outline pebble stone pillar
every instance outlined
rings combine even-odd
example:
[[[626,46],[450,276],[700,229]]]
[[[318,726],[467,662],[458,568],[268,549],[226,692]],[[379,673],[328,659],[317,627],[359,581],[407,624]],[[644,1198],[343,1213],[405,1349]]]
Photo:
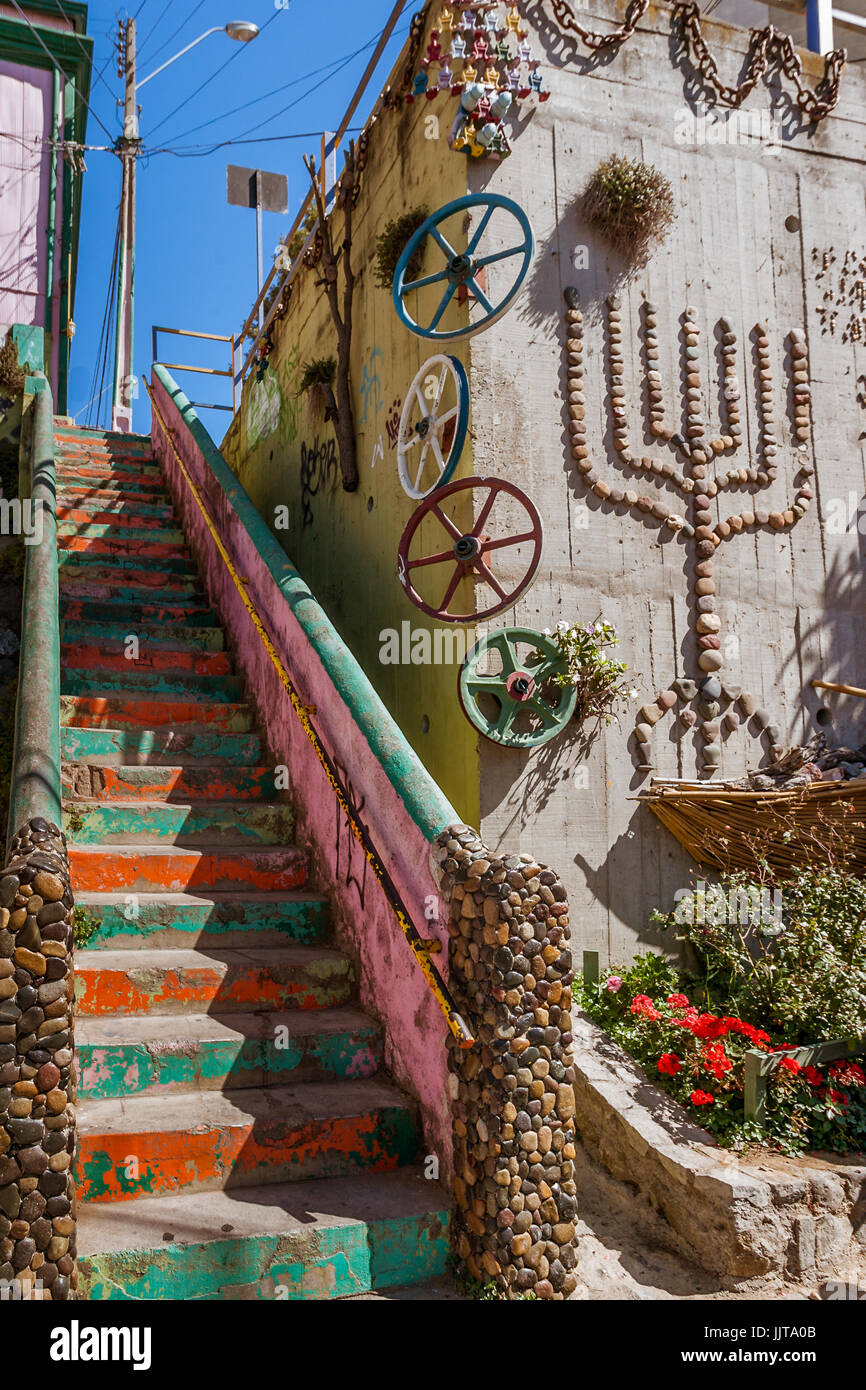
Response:
[[[75,1295],[75,1203],[72,1167],[75,1142],[75,1088],[73,1028],[73,909],[65,837],[55,825],[36,817],[12,839],[6,868],[0,872],[0,1281],[4,1296],[62,1301]]]
[[[576,1290],[575,1106],[570,987],[573,977],[566,892],[554,871],[533,861],[530,855],[497,856],[488,851],[475,831],[461,824],[442,833],[436,847],[442,894],[450,909],[450,985],[458,1007],[474,1028],[477,1043],[470,1051],[449,1040],[449,1078],[453,1110],[456,1214],[452,1226],[457,1258],[471,1277],[483,1283],[495,1282],[506,1297],[530,1293],[541,1299],[562,1300]]]

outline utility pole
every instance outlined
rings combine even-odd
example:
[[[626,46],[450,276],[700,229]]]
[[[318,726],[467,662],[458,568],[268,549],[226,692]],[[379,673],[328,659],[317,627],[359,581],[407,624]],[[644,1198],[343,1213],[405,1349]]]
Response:
[[[115,366],[112,417],[112,430],[130,432],[132,426],[135,247],[136,203],[136,165],[140,144],[136,90],[136,24],[134,19],[128,19],[122,29],[121,61],[125,87],[123,136],[118,139],[116,148],[122,162],[122,186],[120,210]]]

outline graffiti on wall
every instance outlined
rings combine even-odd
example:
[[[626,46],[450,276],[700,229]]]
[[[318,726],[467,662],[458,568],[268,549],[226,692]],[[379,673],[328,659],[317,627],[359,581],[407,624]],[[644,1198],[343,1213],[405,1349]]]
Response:
[[[361,426],[367,423],[372,408],[372,418],[371,423],[375,423],[375,418],[383,407],[381,381],[376,364],[376,359],[383,360],[383,355],[379,347],[374,347],[364,364],[360,389],[364,405],[363,414],[360,422]]]
[[[305,528],[313,524],[314,518],[311,500],[321,493],[335,490],[339,477],[339,467],[335,442],[333,438],[321,442],[317,436],[312,444],[302,443],[300,461],[301,500],[302,524]]]
[[[365,907],[368,862],[363,850],[339,804],[335,802],[336,820],[335,831],[336,875],[346,886],[354,888],[358,895],[360,906]],[[347,769],[337,760],[335,766],[339,777],[348,794],[348,799],[359,819],[366,803],[366,797],[359,799]],[[345,867],[341,870],[341,859]]]

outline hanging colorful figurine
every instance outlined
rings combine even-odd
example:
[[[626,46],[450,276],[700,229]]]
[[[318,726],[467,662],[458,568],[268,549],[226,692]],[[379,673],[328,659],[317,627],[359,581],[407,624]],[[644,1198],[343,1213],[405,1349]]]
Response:
[[[432,32],[408,101],[423,97],[433,101],[440,94],[460,97],[460,106],[449,137],[450,148],[478,158],[504,159],[512,151],[503,121],[515,108],[515,102],[534,96],[540,101],[548,101],[550,93],[544,89],[539,60],[535,59],[527,30],[523,29],[519,3],[503,4],[469,4],[457,0],[440,8],[437,27]]]

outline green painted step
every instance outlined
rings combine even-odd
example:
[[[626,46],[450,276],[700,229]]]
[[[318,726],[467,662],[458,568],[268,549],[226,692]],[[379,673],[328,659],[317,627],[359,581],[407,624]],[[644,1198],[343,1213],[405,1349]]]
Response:
[[[174,1096],[141,1097],[120,1101],[83,1101],[78,1107],[78,1145],[76,1174],[80,1201],[101,1203],[259,1185],[346,1176],[365,1171],[386,1171],[413,1163],[420,1152],[415,1106],[391,1084],[376,1079],[301,1084],[224,1092],[192,1092]]]
[[[224,948],[270,946],[288,941],[307,946],[323,942],[329,934],[327,904],[324,898],[308,892],[258,893],[179,894],[143,894],[131,895],[76,892],[76,902],[93,931],[87,943],[87,951],[126,950],[137,953],[143,948]]]
[[[63,621],[107,623],[111,625],[128,624],[134,629],[146,625],[184,625],[188,623],[197,627],[217,627],[220,621],[215,612],[203,602],[170,601],[161,603],[151,599],[136,603],[125,602],[113,596],[107,600],[88,600],[63,592],[60,597],[61,615]]]
[[[78,1094],[81,1099],[120,1099],[147,1094],[168,1094],[185,1091],[263,1087],[294,1082],[373,1077],[382,1063],[382,1028],[356,1009],[344,1008],[311,1012],[279,1013],[187,1014],[175,1017],[79,1018],[76,1023]]]
[[[152,765],[173,765],[181,762],[212,766],[239,766],[260,765],[263,752],[260,736],[255,733],[224,734],[202,726],[194,727],[188,725],[179,731],[164,729],[90,729],[65,726],[61,728],[61,755],[64,763],[87,762],[113,766],[137,763]]]
[[[295,818],[293,808],[285,803],[269,802],[212,803],[112,802],[66,800],[63,807],[63,830],[79,844],[119,845],[132,843],[193,845],[203,843],[232,845],[253,844],[279,845],[292,841]]]
[[[63,548],[58,548],[58,564],[61,569],[61,582],[66,583],[68,570],[73,581],[77,578],[77,571],[86,569],[90,578],[106,573],[114,575],[125,570],[147,571],[161,577],[168,575],[184,577],[198,584],[198,573],[192,559],[187,555],[160,558],[156,561],[144,560],[139,555],[118,553],[108,556],[96,556],[86,551],[73,551]]]
[[[179,577],[163,576],[164,583],[149,585],[138,582],[125,583],[123,578],[94,566],[90,569],[64,571],[60,581],[60,597],[61,603],[68,599],[104,600],[136,604],[175,604],[188,600],[203,604],[207,602],[197,582]],[[174,583],[168,582],[173,577]]]
[[[131,696],[148,691],[165,696],[184,697],[231,704],[240,702],[244,693],[244,683],[239,677],[184,674],[168,674],[158,671],[137,669],[132,662],[129,672],[109,670],[104,672],[72,669],[64,671],[61,678],[62,694],[72,696],[91,696],[124,692]]]
[[[138,636],[142,653],[148,648],[155,650],[184,650],[223,651],[225,644],[222,628],[167,625],[158,627],[158,637],[142,629],[136,624],[93,622],[65,622],[60,620],[61,642],[72,644],[86,645],[97,643],[111,650],[114,643],[121,651],[130,636]]]
[[[88,524],[61,521],[58,525],[57,532],[59,537],[74,537],[96,540],[104,539],[131,546],[138,542],[143,542],[178,547],[184,543],[185,538],[182,529],[165,527],[141,528],[112,525],[104,523]]]
[[[221,1300],[306,1301],[346,1298],[444,1277],[449,1261],[449,1200],[439,1186],[411,1170],[368,1176],[251,1188],[238,1195],[229,1191],[124,1203],[122,1222],[111,1209],[96,1205],[80,1211],[78,1243],[80,1296],[93,1301]]]

